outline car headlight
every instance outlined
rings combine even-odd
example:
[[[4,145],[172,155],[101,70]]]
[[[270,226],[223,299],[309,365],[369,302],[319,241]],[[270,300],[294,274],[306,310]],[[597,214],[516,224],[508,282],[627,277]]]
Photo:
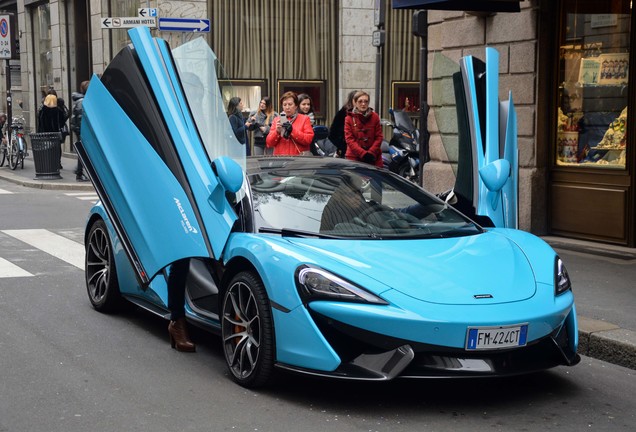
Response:
[[[296,282],[299,292],[305,303],[314,300],[331,300],[351,302],[357,302],[377,304],[388,304],[385,300],[325,270],[313,267],[303,266],[296,271]]]
[[[555,265],[555,295],[559,295],[571,289],[571,281],[567,271],[563,262],[558,256]]]

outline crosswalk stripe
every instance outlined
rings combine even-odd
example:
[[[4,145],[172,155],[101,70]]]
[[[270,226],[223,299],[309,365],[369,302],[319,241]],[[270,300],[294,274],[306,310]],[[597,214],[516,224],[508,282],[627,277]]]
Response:
[[[29,277],[34,275],[5,259],[0,257],[0,278],[23,277]]]
[[[83,245],[67,238],[54,233],[45,229],[21,229],[19,230],[3,230],[2,232],[32,246],[33,246],[84,271],[84,264],[85,250]]]
[[[69,193],[65,193],[65,195],[74,197],[85,196],[94,196],[97,194],[94,192],[67,192]]]
[[[13,194],[13,192],[7,190],[1,189],[0,190],[0,194]]]
[[[79,196],[75,198],[82,200],[88,200],[86,201],[93,200],[97,200],[98,198],[98,197],[95,193],[94,195],[88,196]]]

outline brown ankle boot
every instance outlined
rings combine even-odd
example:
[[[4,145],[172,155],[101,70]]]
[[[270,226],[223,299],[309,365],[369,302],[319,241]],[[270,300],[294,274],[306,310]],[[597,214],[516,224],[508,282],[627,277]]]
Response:
[[[181,352],[194,352],[196,348],[195,344],[191,341],[188,334],[186,322],[185,318],[180,318],[169,323],[168,330],[169,334],[171,343],[171,347]]]

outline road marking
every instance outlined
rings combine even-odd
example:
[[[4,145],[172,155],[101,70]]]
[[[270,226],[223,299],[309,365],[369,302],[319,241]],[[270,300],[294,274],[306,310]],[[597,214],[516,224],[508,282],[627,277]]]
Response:
[[[21,230],[3,230],[2,232],[32,246],[37,248],[84,271],[85,250],[83,245],[79,243],[44,229],[23,229]]]
[[[34,275],[5,259],[0,257],[0,278],[25,277],[30,277]]]
[[[0,194],[13,194],[13,192],[7,190],[1,189],[0,190]]]
[[[94,192],[74,192],[70,193],[65,193],[65,195],[76,198],[80,200],[88,201],[92,201],[93,203],[97,202],[99,198],[97,194]]]

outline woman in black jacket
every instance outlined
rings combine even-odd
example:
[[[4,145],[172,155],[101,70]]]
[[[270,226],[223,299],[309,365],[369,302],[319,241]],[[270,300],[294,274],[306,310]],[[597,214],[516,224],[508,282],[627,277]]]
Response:
[[[339,157],[344,158],[346,153],[347,146],[344,132],[345,126],[344,126],[348,111],[353,110],[353,98],[357,91],[358,90],[353,90],[348,94],[346,102],[336,114],[329,129],[329,134],[328,139],[338,148],[337,153]]]

